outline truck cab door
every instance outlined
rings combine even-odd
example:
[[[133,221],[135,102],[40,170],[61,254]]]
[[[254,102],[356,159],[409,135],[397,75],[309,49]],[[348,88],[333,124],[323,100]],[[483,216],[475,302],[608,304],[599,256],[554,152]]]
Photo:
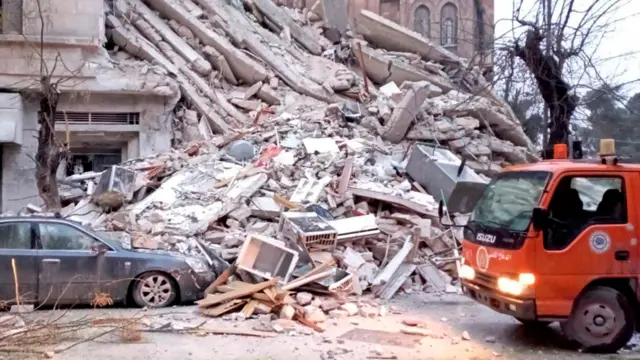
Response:
[[[549,227],[543,231],[538,232],[536,264],[537,277],[536,284],[536,304],[538,316],[547,317],[563,317],[570,314],[574,299],[592,280],[603,277],[626,276],[633,273],[632,264],[636,263],[637,258],[634,227],[636,222],[635,213],[631,209],[636,195],[632,185],[637,181],[634,174],[615,172],[600,172],[596,175],[579,171],[564,173],[555,178],[544,201],[550,215]]]

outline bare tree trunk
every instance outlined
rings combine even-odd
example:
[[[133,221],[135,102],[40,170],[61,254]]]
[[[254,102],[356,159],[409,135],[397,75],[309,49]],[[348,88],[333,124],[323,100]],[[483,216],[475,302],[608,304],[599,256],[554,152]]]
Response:
[[[568,144],[568,137],[570,133],[570,128],[569,126],[571,117],[576,108],[578,99],[570,93],[570,87],[567,82],[563,79],[559,65],[552,55],[546,55],[542,52],[541,43],[544,38],[536,28],[528,31],[524,46],[515,45],[515,54],[526,63],[526,65],[534,76],[541,95],[550,112],[549,129],[550,127],[548,143],[544,145],[548,148],[555,144]]]
[[[55,115],[58,103],[58,94],[55,86],[51,84],[49,75],[41,78],[41,96],[39,105],[41,116],[38,137],[38,144],[36,156],[36,182],[39,193],[47,209],[54,212],[60,210],[61,206],[61,202],[56,177],[57,170],[60,164],[61,160],[67,153],[65,145],[56,143],[55,134]]]

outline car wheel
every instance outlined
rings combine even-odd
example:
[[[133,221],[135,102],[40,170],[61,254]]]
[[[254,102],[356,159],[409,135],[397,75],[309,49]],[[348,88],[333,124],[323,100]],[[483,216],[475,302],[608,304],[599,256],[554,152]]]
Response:
[[[141,307],[158,308],[169,306],[174,302],[177,296],[177,287],[172,279],[168,275],[156,272],[144,274],[139,278],[136,281],[133,292],[133,298],[136,304]]]
[[[527,328],[543,328],[549,326],[552,322],[546,321],[528,320],[517,318],[516,318],[521,324]]]
[[[579,298],[566,325],[569,337],[584,347],[586,351],[604,353],[611,353],[615,352],[627,344],[633,335],[635,327],[635,317],[634,312],[625,296],[615,289],[607,287],[594,287]]]

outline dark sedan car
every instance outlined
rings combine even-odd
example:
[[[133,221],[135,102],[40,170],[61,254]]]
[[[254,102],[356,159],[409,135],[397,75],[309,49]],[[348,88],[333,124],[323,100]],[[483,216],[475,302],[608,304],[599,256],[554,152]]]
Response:
[[[23,303],[51,305],[56,304],[90,304],[97,297],[110,298],[114,303],[131,300],[138,306],[155,307],[164,307],[180,302],[189,302],[199,299],[207,285],[214,280],[215,274],[204,259],[167,253],[133,250],[119,242],[100,235],[74,222],[52,217],[0,217],[0,301],[10,301],[16,297],[12,259],[15,259],[18,290]]]

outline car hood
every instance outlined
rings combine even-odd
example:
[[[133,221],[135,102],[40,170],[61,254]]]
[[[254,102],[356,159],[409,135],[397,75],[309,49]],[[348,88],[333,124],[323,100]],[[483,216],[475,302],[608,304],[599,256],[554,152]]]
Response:
[[[205,257],[195,256],[190,256],[182,254],[181,253],[162,250],[156,250],[146,249],[132,248],[131,243],[130,236],[122,236],[122,239],[117,240],[112,237],[102,237],[101,239],[109,245],[115,248],[120,251],[140,253],[155,254],[155,255],[171,257],[177,259],[184,260],[188,258],[195,258],[206,261]]]

